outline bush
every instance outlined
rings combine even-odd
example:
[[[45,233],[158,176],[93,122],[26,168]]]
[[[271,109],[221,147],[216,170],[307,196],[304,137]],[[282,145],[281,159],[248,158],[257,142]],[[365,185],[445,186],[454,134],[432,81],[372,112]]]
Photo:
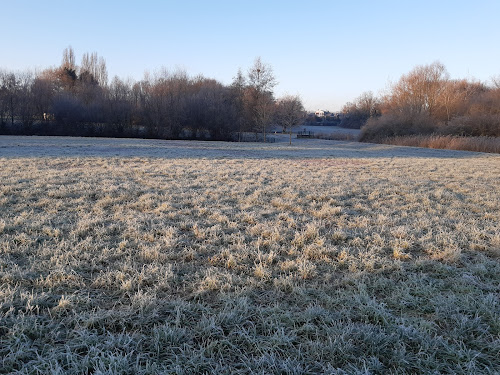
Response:
[[[387,114],[380,117],[372,118],[368,119],[365,126],[361,127],[360,140],[362,142],[378,141],[390,137],[420,134],[432,134],[436,129],[436,125],[433,119],[426,114],[420,114],[411,118],[398,114]]]
[[[444,134],[451,135],[474,136],[485,136],[500,137],[500,114],[477,113],[472,115],[458,117],[453,119],[446,125],[439,128],[439,133]]]

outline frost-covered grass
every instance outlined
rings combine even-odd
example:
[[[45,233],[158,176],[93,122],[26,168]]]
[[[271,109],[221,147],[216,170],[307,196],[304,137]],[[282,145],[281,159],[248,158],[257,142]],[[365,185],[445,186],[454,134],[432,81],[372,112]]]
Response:
[[[0,373],[41,374],[140,374],[163,373],[192,374],[412,374],[416,373],[495,374],[500,367],[500,156],[494,155],[312,140],[289,147],[284,145],[47,138],[0,137]]]

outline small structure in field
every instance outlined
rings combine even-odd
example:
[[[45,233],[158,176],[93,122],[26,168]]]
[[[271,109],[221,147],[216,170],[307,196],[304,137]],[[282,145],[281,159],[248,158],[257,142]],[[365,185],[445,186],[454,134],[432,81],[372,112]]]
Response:
[[[314,132],[304,129],[302,130],[297,132],[297,138],[312,138],[314,136]]]

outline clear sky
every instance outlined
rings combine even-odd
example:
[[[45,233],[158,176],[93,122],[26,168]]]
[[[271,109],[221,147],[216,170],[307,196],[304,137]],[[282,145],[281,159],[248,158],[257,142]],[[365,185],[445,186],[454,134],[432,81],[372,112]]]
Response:
[[[2,16],[0,22],[0,68],[11,70],[38,69],[59,65],[63,49],[72,45],[79,63],[82,53],[95,51],[106,60],[110,76],[140,80],[146,71],[152,72],[163,67],[173,70],[177,68],[185,69],[190,75],[200,74],[229,84],[239,68],[246,72],[257,56],[272,66],[277,80],[276,95],[300,94],[307,109],[339,110],[344,103],[369,90],[377,94],[417,65],[428,64],[438,60],[445,65],[452,78],[473,78],[485,82],[500,74],[500,0],[421,0],[417,1],[359,0],[332,1],[324,0],[190,0],[168,1],[138,0],[134,1],[0,0]]]

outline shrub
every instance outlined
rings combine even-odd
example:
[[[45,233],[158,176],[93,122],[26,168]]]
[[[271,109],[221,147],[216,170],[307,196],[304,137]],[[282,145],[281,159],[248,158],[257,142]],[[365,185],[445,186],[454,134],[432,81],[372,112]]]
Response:
[[[440,127],[439,132],[442,134],[472,136],[489,136],[496,137],[500,136],[500,114],[477,113],[467,116],[463,116],[452,119],[447,125]]]
[[[360,135],[360,141],[364,142],[377,141],[390,137],[399,136],[421,134],[432,134],[436,129],[436,125],[433,119],[424,113],[410,117],[399,114],[387,114],[380,117],[368,119],[366,125],[362,127]]]

